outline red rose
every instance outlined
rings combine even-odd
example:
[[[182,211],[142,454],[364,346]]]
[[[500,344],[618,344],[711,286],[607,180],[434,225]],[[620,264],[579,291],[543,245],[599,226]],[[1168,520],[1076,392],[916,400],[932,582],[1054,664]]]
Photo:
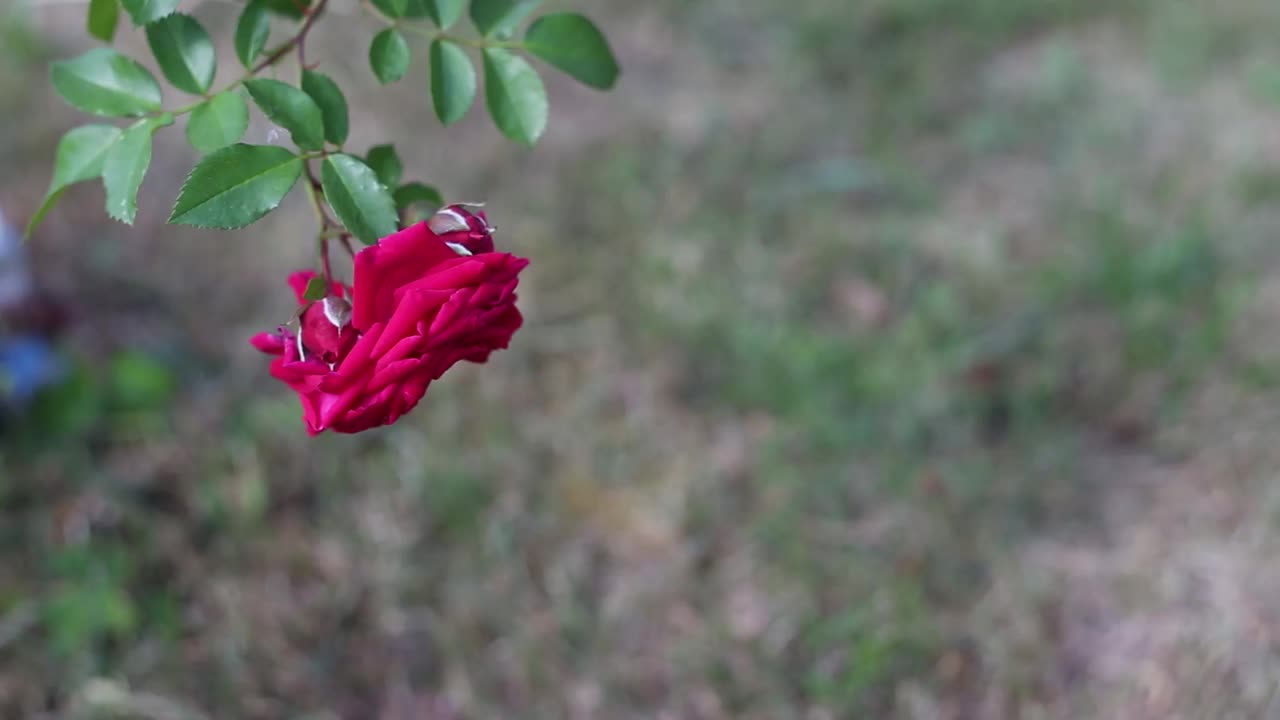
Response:
[[[302,306],[299,333],[258,334],[251,341],[261,351],[280,356],[271,363],[271,374],[291,387],[301,399],[308,430],[313,435],[329,429],[349,434],[393,422],[417,405],[430,383],[461,359],[483,364],[493,350],[506,347],[523,320],[515,304],[518,275],[529,260],[492,251],[491,231],[482,213],[473,213],[464,206],[450,206],[432,218],[383,239],[356,254],[352,288],[331,282],[329,298],[307,305],[302,295],[314,272],[296,272],[288,279]]]

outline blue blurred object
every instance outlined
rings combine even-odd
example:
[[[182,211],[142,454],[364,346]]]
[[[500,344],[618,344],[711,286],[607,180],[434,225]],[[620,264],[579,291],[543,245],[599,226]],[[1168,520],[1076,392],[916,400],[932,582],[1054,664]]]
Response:
[[[0,310],[11,308],[19,305],[34,292],[34,285],[31,276],[24,245],[20,234],[6,220],[2,211],[0,211]]]
[[[20,407],[28,403],[42,389],[58,383],[67,376],[67,366],[51,344],[43,338],[34,336],[0,337],[0,406]]]
[[[41,305],[29,267],[24,245],[18,232],[8,224],[0,212],[0,411],[13,411],[21,408],[30,402],[41,389],[57,384],[67,376],[67,366],[46,334],[34,331],[16,319]]]

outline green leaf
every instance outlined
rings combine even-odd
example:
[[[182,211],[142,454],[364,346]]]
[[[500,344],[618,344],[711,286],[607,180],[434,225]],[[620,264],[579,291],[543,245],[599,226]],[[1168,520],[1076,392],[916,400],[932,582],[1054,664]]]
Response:
[[[326,75],[310,70],[303,70],[301,87],[321,109],[324,127],[325,138],[329,142],[339,146],[345,143],[349,132],[349,115],[347,102],[342,92],[335,82]]]
[[[475,99],[477,84],[475,69],[465,51],[454,43],[442,40],[435,40],[430,47],[431,87],[433,106],[437,116],[444,125],[450,125],[465,116]]]
[[[232,90],[221,93],[202,103],[193,110],[188,121],[186,133],[189,141],[193,147],[205,154],[236,142],[241,139],[248,127],[249,117],[247,104],[239,91]]]
[[[515,141],[532,146],[545,130],[548,113],[548,102],[544,86],[536,72],[525,60],[504,49],[487,47],[483,52],[486,102],[494,123],[504,135]]]
[[[402,34],[393,28],[387,28],[376,35],[371,44],[369,54],[370,63],[374,73],[383,85],[395,82],[402,78],[408,69],[411,57],[411,53],[408,43]]]
[[[409,8],[409,4],[408,0],[372,0],[373,5],[384,14],[394,19],[400,18],[404,16]]]
[[[328,293],[328,284],[324,277],[318,275],[311,278],[308,282],[304,290],[303,299],[312,302],[322,300]]]
[[[50,187],[50,191],[76,183],[96,178],[101,174],[104,161],[109,150],[118,141],[122,134],[121,129],[113,126],[103,125],[87,125],[73,129],[64,135],[57,147],[53,179]]]
[[[541,0],[472,0],[470,14],[474,25],[481,34],[487,36],[501,36],[508,33],[538,7]]]
[[[399,184],[403,171],[403,165],[394,147],[388,143],[371,148],[366,157],[366,164],[373,170],[382,184],[389,188],[395,187]]]
[[[132,19],[135,25],[140,27],[157,20],[175,11],[179,4],[180,0],[120,0]]]
[[[110,152],[104,165],[103,180],[106,193],[106,209],[109,216],[123,223],[132,224],[135,218],[137,209],[137,193],[152,159],[152,129],[143,123],[128,130]]]
[[[601,89],[608,89],[614,86],[619,73],[619,68],[605,37],[589,19],[577,13],[559,13],[542,16],[529,27],[525,37],[525,50],[589,86]]]
[[[140,121],[125,131],[118,141],[112,146],[105,159],[103,167],[103,179],[106,192],[106,208],[109,215],[116,220],[129,224],[133,224],[137,209],[137,193],[151,161],[152,155],[152,135],[159,128],[173,123],[173,116],[167,113],[159,118]]]
[[[64,135],[57,147],[54,166],[54,175],[42,205],[30,220],[25,232],[26,237],[30,235],[56,203],[66,188],[73,184],[97,178],[101,175],[105,158],[111,148],[121,136],[122,132],[119,128],[106,125],[87,125],[73,129]]]
[[[466,0],[424,0],[425,9],[437,26],[443,30],[447,29],[459,20],[466,6]]]
[[[398,211],[405,213],[416,205],[424,206],[426,213],[433,213],[444,205],[443,199],[440,193],[433,187],[417,182],[412,182],[401,186],[395,191],[393,198]]]
[[[253,223],[277,207],[296,182],[303,169],[303,160],[286,149],[274,146],[258,146],[238,143],[213,152],[200,161],[183,186],[168,222],[210,228],[234,229]]]
[[[146,26],[147,41],[165,77],[176,87],[188,93],[199,95],[206,93],[213,81],[216,70],[216,53],[209,35],[195,19],[185,14],[174,13]]]
[[[290,132],[294,143],[305,150],[321,150],[324,144],[324,129],[323,116],[320,108],[310,96],[301,90],[276,80],[259,78],[246,81],[245,86],[256,104],[270,120]]]
[[[366,244],[373,244],[383,237],[393,234],[397,229],[397,214],[391,194],[379,181],[374,171],[358,159],[349,155],[336,154],[327,157],[322,165],[322,186],[326,199],[338,217],[352,234]]]
[[[118,24],[119,8],[118,0],[90,0],[87,18],[87,28],[90,35],[104,42],[111,43]]]
[[[237,56],[246,68],[252,68],[256,59],[260,55],[268,40],[270,32],[270,19],[266,7],[259,1],[253,0],[245,8],[238,19],[234,37],[234,45]]]
[[[98,115],[119,117],[140,115],[159,110],[161,105],[161,89],[151,73],[134,61],[108,48],[95,48],[74,59],[52,63],[51,73],[53,85],[59,94],[72,106],[82,111]]]

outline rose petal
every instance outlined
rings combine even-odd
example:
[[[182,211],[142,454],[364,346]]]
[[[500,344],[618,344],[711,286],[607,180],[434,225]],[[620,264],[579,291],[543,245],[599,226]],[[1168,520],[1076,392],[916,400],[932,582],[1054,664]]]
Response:
[[[326,393],[319,397],[321,426],[322,428],[333,424],[344,413],[358,401],[368,384],[369,376],[364,375],[351,384],[340,396]]]
[[[312,279],[319,274],[312,270],[299,270],[290,274],[287,281],[294,292],[299,306],[308,302],[304,297],[305,290]],[[347,294],[347,287],[341,282],[334,281],[329,283],[329,293],[344,298]]]
[[[389,416],[389,422],[392,422],[413,409],[423,397],[432,379],[431,377],[425,374],[415,374],[408,378],[399,388],[393,399]]]
[[[332,430],[343,433],[355,433],[389,423],[388,416],[388,410],[398,389],[396,386],[389,386],[348,411],[342,418],[331,426]]]
[[[361,250],[355,258],[353,313],[352,324],[363,332],[375,322],[388,320],[395,309],[393,296],[396,289],[425,276],[436,266],[459,257],[433,234],[424,221],[382,239],[375,245]]]
[[[362,336],[336,369],[337,373],[348,379],[352,378],[363,371],[369,363],[374,348],[380,339],[384,331],[384,326],[380,323],[374,325]]]
[[[420,368],[422,361],[417,358],[409,358],[389,363],[377,371],[370,382],[368,387],[372,390],[380,390],[389,385],[400,382],[411,373]]]
[[[421,352],[425,339],[415,334],[401,339],[386,353],[377,358],[377,366],[378,372],[387,365],[411,357],[416,359],[421,357]]]
[[[402,338],[410,334],[416,334],[416,326],[419,320],[451,299],[449,291],[433,290],[421,290],[405,294],[399,301],[391,318],[387,324],[386,329],[371,353],[376,357],[381,355]]]
[[[418,290],[446,290],[451,291],[476,284],[486,273],[488,268],[484,262],[476,261],[471,258],[459,258],[456,262],[442,264],[423,277],[397,289],[394,294],[397,300],[404,294]]]
[[[315,375],[324,375],[330,373],[331,371],[327,364],[317,359],[309,359],[305,361],[286,361],[283,366],[285,370],[304,376]]]
[[[440,308],[425,333],[428,337],[430,342],[434,344],[436,336],[452,324],[465,312],[468,295],[462,291],[455,293],[445,305]]]
[[[310,270],[299,270],[289,275],[287,281],[289,285],[294,291],[298,304],[304,304],[307,302],[304,298],[305,291],[307,286],[312,279],[317,276],[317,272]]]
[[[262,352],[274,355],[283,355],[284,351],[285,341],[284,337],[278,334],[266,333],[259,333],[250,338],[250,343],[257,349]]]

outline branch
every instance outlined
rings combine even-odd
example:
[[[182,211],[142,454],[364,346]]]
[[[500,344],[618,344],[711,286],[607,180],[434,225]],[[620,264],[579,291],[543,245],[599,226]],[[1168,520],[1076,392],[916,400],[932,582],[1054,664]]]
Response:
[[[307,36],[315,22],[324,10],[328,0],[318,0],[315,5],[311,8],[297,34],[283,45],[275,50],[265,59],[251,70],[240,82],[245,80],[279,61],[282,57],[295,47],[299,48],[301,58],[301,49],[304,45]]]
[[[211,93],[210,96],[233,90],[239,87],[262,71],[275,65],[293,49],[298,48],[300,62],[303,57],[302,49],[307,36],[326,7],[328,0],[317,0],[316,4],[311,8],[303,23],[296,34],[284,43],[271,51],[266,58],[250,69],[239,78],[217,93]],[[157,111],[156,115],[167,113],[177,116],[187,114],[205,102],[207,98],[203,98],[191,104],[167,111]]]
[[[362,0],[360,6],[368,15],[388,26],[398,30],[423,37],[430,41],[442,40],[479,49],[492,48],[521,49],[525,48],[525,44],[519,41],[511,40],[499,40],[486,37],[475,39],[453,35],[438,29],[406,23],[403,18],[399,19],[393,18],[383,12],[369,0]]]

